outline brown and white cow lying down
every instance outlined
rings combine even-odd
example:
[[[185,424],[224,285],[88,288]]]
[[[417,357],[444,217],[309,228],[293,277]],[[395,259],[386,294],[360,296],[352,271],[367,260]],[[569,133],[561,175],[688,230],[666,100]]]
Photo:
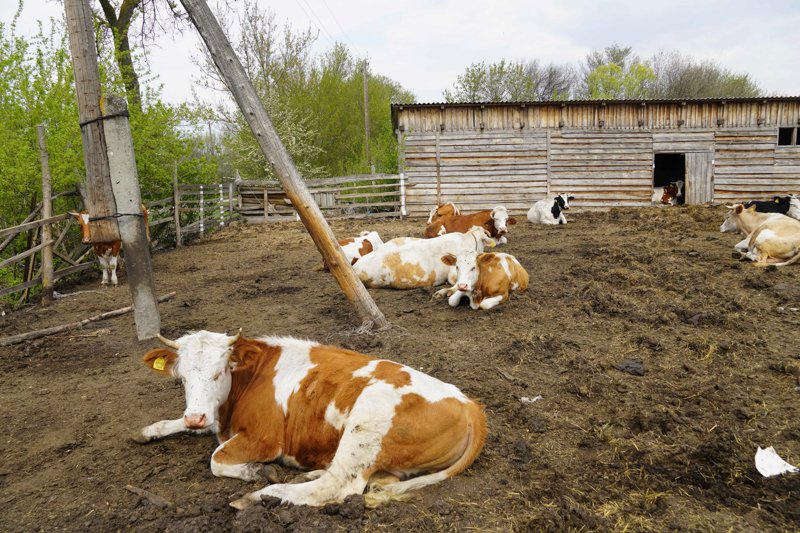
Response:
[[[362,257],[378,248],[384,244],[379,234],[375,231],[364,231],[357,237],[348,238],[337,241],[341,247],[348,264],[353,265]],[[327,266],[324,261],[315,270],[327,270]]]
[[[437,298],[448,297],[449,306],[457,307],[463,296],[468,296],[471,309],[479,309],[488,310],[508,300],[510,292],[519,291],[524,291],[528,288],[529,280],[529,275],[513,255],[502,253],[485,253],[479,254],[473,251],[465,251],[457,255],[447,254],[440,259],[445,263],[456,267],[457,276],[455,284],[451,287],[437,291],[433,296]]]
[[[800,221],[784,215],[775,213],[760,213],[755,211],[755,206],[745,209],[741,203],[732,206],[720,228],[720,232],[741,232],[747,235],[745,239],[739,242],[735,247],[743,259],[748,259],[764,266],[771,264],[778,266],[787,266],[800,260]]]
[[[474,227],[465,233],[450,233],[430,239],[402,238],[389,241],[375,251],[362,258],[352,266],[354,270],[366,287],[375,288],[407,289],[440,285],[448,282],[452,284],[455,280],[455,269],[439,260],[445,254],[457,254],[463,250],[476,250],[483,253],[484,246],[494,246],[494,241],[483,228]]]
[[[498,244],[503,244],[507,242],[506,234],[508,230],[508,226],[516,224],[516,219],[509,217],[507,209],[503,206],[498,206],[493,209],[470,214],[458,215],[446,215],[431,223],[426,226],[424,234],[425,238],[431,238],[448,233],[459,232],[465,232],[474,226],[480,226],[487,230],[491,237],[495,238]]]
[[[262,496],[273,496],[291,504],[319,506],[364,492],[368,485],[376,491],[367,493],[368,502],[373,505],[403,493],[445,480],[464,470],[479,456],[487,431],[483,407],[463,394],[459,389],[409,367],[340,348],[320,345],[315,342],[282,337],[244,338],[200,330],[173,341],[158,337],[171,348],[153,349],[144,356],[144,363],[163,375],[182,379],[187,403],[182,418],[164,420],[143,428],[134,438],[143,443],[185,431],[200,433],[216,432],[220,444],[212,455],[210,464],[213,475],[257,481],[261,462],[276,461],[310,470],[307,483],[277,484],[252,492],[230,504],[240,510],[260,501]]]
[[[78,212],[69,212],[78,222],[81,230],[82,242],[85,244],[92,244],[93,250],[99,261],[102,271],[102,278],[101,285],[107,285],[110,279],[112,285],[116,287],[118,283],[118,279],[116,273],[118,260],[122,244],[120,240],[102,243],[92,243],[90,237],[89,222],[91,218],[86,210]],[[148,210],[142,203],[140,206],[146,230],[146,236],[149,243],[150,235],[148,223]]]
[[[434,207],[431,211],[426,224],[430,224],[436,221],[445,216],[461,215],[461,213],[459,208],[452,202],[450,202]]]

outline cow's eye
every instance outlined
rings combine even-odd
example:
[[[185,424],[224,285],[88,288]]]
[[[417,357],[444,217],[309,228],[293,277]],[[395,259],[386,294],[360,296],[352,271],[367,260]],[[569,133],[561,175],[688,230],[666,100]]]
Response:
[[[217,381],[219,378],[221,374],[221,372],[217,372],[219,373],[213,374],[215,375],[211,378],[215,381]]]

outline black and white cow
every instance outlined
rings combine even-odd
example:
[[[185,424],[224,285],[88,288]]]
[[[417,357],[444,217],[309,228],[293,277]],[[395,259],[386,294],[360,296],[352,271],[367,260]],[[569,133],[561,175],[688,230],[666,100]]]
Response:
[[[762,201],[751,201],[743,204],[746,209],[755,206],[756,212],[769,213],[777,213],[786,215],[800,220],[800,201],[795,194],[786,196],[774,196],[772,200]]]
[[[558,194],[552,199],[547,199],[536,202],[527,214],[527,218],[531,223],[551,225],[564,224],[568,223],[562,211],[569,210],[569,202],[574,200],[574,196],[568,194]]]

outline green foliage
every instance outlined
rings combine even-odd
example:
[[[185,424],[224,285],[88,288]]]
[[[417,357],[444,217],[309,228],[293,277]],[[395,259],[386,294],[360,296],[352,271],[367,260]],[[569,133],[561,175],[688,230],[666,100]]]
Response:
[[[575,75],[573,70],[570,66],[551,64],[543,67],[538,61],[520,62],[509,62],[503,59],[498,62],[489,64],[483,62],[470,65],[463,75],[459,75],[452,90],[444,90],[444,99],[449,102],[506,101],[538,101],[566,99],[570,96]]]
[[[536,60],[510,62],[504,59],[494,63],[474,63],[466,68],[464,74],[458,76],[452,90],[445,90],[443,94],[447,102],[503,101],[541,101],[567,99],[634,99],[751,97],[760,95],[760,87],[746,74],[736,74],[711,61],[700,62],[676,52],[659,52],[648,60],[642,60],[633,51],[632,47],[624,47],[615,43],[605,49],[591,51],[579,67],[553,64],[544,66]]]
[[[12,225],[26,216],[29,210],[28,199],[41,191],[41,169],[38,151],[36,125],[45,123],[47,144],[54,191],[70,188],[81,174],[83,159],[71,64],[62,33],[56,30],[55,24],[47,34],[41,25],[37,35],[28,39],[16,36],[0,22],[0,116],[4,117],[0,124],[0,225]]]
[[[313,57],[310,50],[317,36],[308,30],[299,32],[287,27],[279,29],[271,12],[259,9],[255,3],[248,2],[239,21],[239,33],[232,43],[257,93],[282,141],[304,178],[365,173],[370,171],[365,145],[363,63],[355,60],[345,46],[338,44],[319,57]],[[397,145],[390,118],[390,103],[402,101],[409,102],[415,98],[396,83],[381,75],[370,74],[368,80],[370,158],[377,172],[395,172],[397,168]],[[250,130],[237,108],[227,105],[214,108],[214,116],[224,127],[223,145],[227,162],[247,178],[273,178],[272,170],[257,145]],[[206,85],[226,89],[207,53],[203,50],[204,58],[199,65]],[[223,22],[230,36],[232,24]]]
[[[645,64],[637,62],[625,68],[618,64],[614,63],[601,64],[588,74],[587,82],[590,99],[640,99],[647,98],[650,91],[650,85],[655,81],[656,77],[652,68]]]

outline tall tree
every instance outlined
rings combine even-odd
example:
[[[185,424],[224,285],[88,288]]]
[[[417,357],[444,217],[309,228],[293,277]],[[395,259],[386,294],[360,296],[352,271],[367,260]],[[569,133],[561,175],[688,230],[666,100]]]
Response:
[[[141,110],[141,95],[139,78],[132,58],[129,35],[131,24],[143,0],[123,0],[117,8],[110,0],[99,0],[104,18],[99,17],[112,32],[114,54],[126,91],[129,106]]]
[[[720,97],[751,97],[758,96],[761,92],[760,86],[752,80],[748,74],[736,74],[710,60],[699,61],[677,52],[666,52],[662,51],[654,55],[651,62],[657,77],[650,97],[657,98],[697,98]]]
[[[234,47],[263,104],[272,118],[275,127],[304,178],[369,172],[370,168],[365,156],[364,89],[361,67],[344,45],[338,44],[317,58],[310,53],[318,34],[309,30],[297,31],[289,27],[278,28],[273,13],[259,8],[254,2],[246,1],[237,25],[230,20],[221,22],[229,35],[234,35],[233,28],[238,25],[234,39]],[[379,74],[371,73],[368,81],[369,129],[372,158],[378,172],[392,172],[397,168],[396,139],[392,130],[389,103],[413,101],[413,96],[396,83]],[[236,109],[223,105],[214,109],[215,115],[224,125],[226,155],[240,172],[249,177],[270,177],[272,172],[263,156],[259,154],[254,138]],[[204,51],[199,64],[204,82],[209,86],[229,92],[224,80],[220,79]]]
[[[570,66],[551,64],[543,66],[536,60],[525,62],[513,62],[503,59],[497,62],[488,64],[484,62],[474,63],[467,67],[463,75],[459,75],[452,90],[444,90],[444,99],[449,102],[492,101],[537,101],[570,98],[575,80],[575,72]]]

